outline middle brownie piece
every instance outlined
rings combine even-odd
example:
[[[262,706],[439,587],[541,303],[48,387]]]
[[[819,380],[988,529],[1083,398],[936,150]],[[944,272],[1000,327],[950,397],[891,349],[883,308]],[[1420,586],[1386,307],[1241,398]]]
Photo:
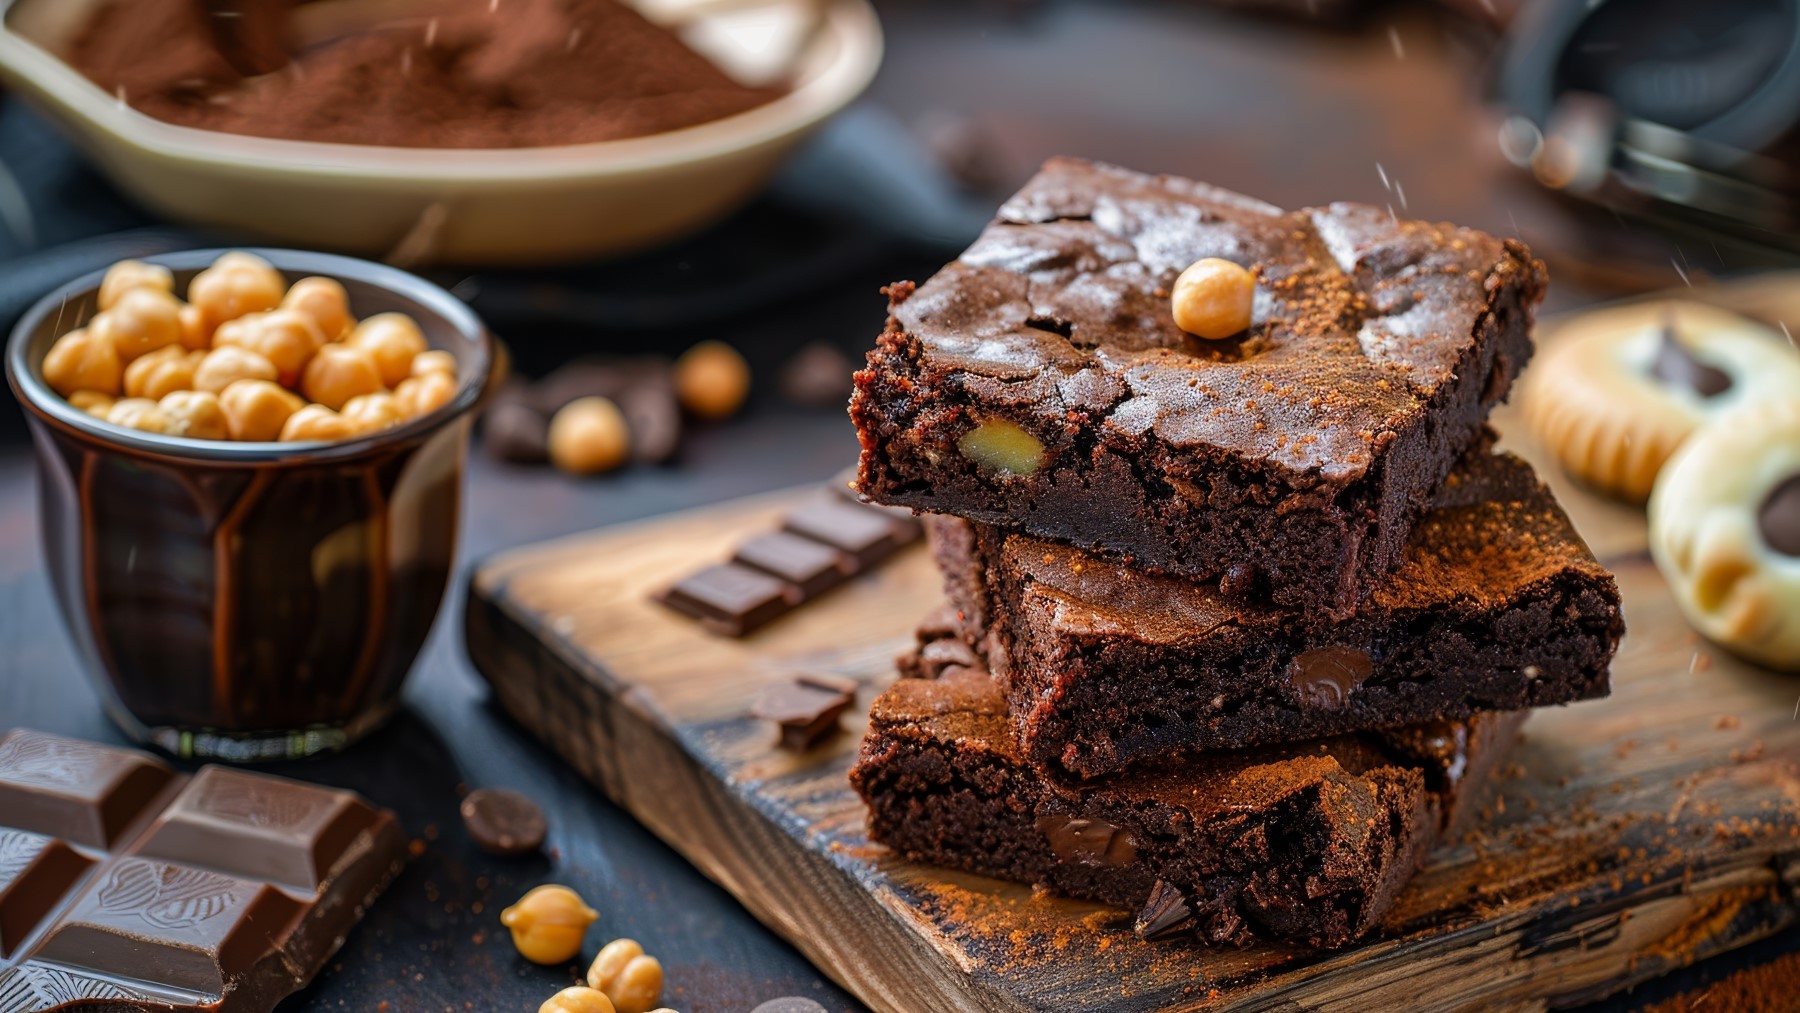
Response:
[[[1467,716],[1478,711],[1530,708],[1605,696],[1610,662],[1624,628],[1616,586],[1523,460],[1482,450],[1465,457],[1412,532],[1401,567],[1382,582],[1352,618],[1334,623],[1315,613],[1225,600],[1210,586],[1144,573],[1056,543],[944,517],[929,517],[927,528],[952,601],[1008,696],[1014,730],[1025,757],[1053,779],[1077,781],[1099,777],[1144,760]]]

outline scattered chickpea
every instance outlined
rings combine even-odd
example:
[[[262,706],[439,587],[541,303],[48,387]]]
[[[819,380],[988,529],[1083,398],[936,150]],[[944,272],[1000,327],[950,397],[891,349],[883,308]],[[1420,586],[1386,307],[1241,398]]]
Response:
[[[359,435],[385,429],[405,421],[407,417],[403,412],[395,395],[382,391],[352,398],[343,407],[341,416],[355,434]]]
[[[291,286],[281,301],[280,308],[297,312],[309,318],[327,341],[336,341],[344,337],[355,323],[349,309],[347,293],[343,286],[333,279],[315,276],[300,279]]]
[[[291,386],[299,379],[306,365],[327,340],[310,317],[293,310],[272,310],[247,315],[220,325],[213,337],[215,347],[232,346],[241,347],[262,355],[275,366],[284,385]]]
[[[66,397],[79,390],[91,391],[116,397],[122,390],[123,365],[112,343],[101,339],[88,329],[78,329],[62,336],[52,346],[46,355],[42,368],[45,381],[59,394]]]
[[[719,340],[701,341],[681,355],[674,365],[674,381],[678,397],[684,408],[695,415],[709,419],[723,419],[735,413],[746,400],[751,382],[749,366],[737,351]]]
[[[617,1013],[615,1007],[605,995],[591,988],[579,986],[574,986],[563,990],[544,1002],[540,1007],[538,1013]]]
[[[571,402],[558,411],[551,420],[548,437],[549,456],[556,467],[576,475],[596,474],[616,468],[625,462],[629,453],[629,433],[624,416],[615,403],[603,397],[584,397]]]
[[[323,441],[336,441],[350,438],[357,433],[348,420],[337,412],[320,404],[307,404],[288,418],[277,439],[284,442]]]
[[[211,348],[213,337],[213,329],[200,309],[192,304],[182,304],[178,316],[181,329],[181,345],[193,350],[205,350]]]
[[[435,371],[403,379],[395,389],[394,394],[406,418],[414,418],[427,414],[452,400],[457,390],[457,383],[453,374]]]
[[[81,390],[70,394],[67,399],[72,406],[90,415],[104,419],[107,413],[117,400],[113,396],[90,390]]]
[[[634,940],[622,937],[606,945],[595,958],[585,978],[590,986],[606,994],[619,1013],[648,1013],[656,1004],[662,988],[664,975],[660,962],[654,957],[645,955],[642,946]]]
[[[121,360],[127,362],[164,347],[181,343],[182,333],[179,315],[181,303],[168,293],[154,289],[141,288],[126,291],[112,308],[97,315],[89,324],[89,330],[113,344]]]
[[[98,292],[98,308],[103,311],[112,308],[127,291],[140,288],[149,288],[168,293],[173,291],[173,274],[169,268],[133,260],[126,260],[113,264],[105,273]]]
[[[225,413],[232,440],[263,442],[278,440],[286,421],[305,405],[300,398],[273,381],[260,379],[245,379],[231,383],[218,396]]]
[[[188,285],[189,302],[198,307],[209,324],[214,326],[250,313],[272,309],[278,306],[285,294],[286,286],[280,274],[266,261],[249,253],[233,252],[221,256],[213,265],[197,274]]]
[[[427,351],[426,339],[416,323],[408,316],[398,313],[382,313],[365,319],[356,325],[346,340],[346,344],[366,350],[377,364],[383,386],[394,386],[410,374],[415,357]]]
[[[373,357],[364,349],[343,344],[328,344],[315,354],[302,373],[301,391],[311,400],[337,410],[342,409],[351,398],[380,391],[384,387],[378,367]]]
[[[131,362],[124,371],[124,391],[128,397],[141,397],[155,400],[175,391],[193,389],[195,371],[207,353],[190,351],[176,343],[159,349]]]
[[[1171,306],[1176,324],[1185,331],[1205,339],[1216,340],[1232,337],[1246,330],[1251,324],[1254,300],[1255,276],[1237,263],[1219,258],[1204,258],[1191,265],[1179,275],[1172,289]]]
[[[423,377],[437,372],[448,373],[454,378],[458,372],[458,365],[456,359],[450,352],[442,350],[430,350],[419,353],[412,361],[409,374],[414,377]]]
[[[242,380],[258,380],[275,381],[279,375],[278,370],[267,358],[257,353],[235,346],[223,346],[207,352],[195,369],[193,385],[196,390],[218,394],[233,383]]]
[[[169,433],[171,421],[154,400],[143,398],[128,398],[117,401],[107,412],[105,420],[112,424],[154,433]]]
[[[211,393],[189,390],[177,390],[164,395],[157,405],[169,419],[171,434],[195,439],[226,440],[231,436],[229,423],[219,398]]]
[[[515,947],[526,959],[539,964],[559,964],[573,959],[579,952],[586,928],[600,917],[571,889],[558,885],[543,885],[535,888],[502,912],[501,921],[511,932]]]

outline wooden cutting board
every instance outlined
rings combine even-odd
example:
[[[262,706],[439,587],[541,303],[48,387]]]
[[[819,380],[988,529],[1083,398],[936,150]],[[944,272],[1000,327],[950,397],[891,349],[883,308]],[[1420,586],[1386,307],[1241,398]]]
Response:
[[[1542,467],[1599,557],[1618,574],[1630,630],[1615,664],[1611,698],[1535,714],[1513,763],[1489,789],[1478,831],[1435,852],[1377,934],[1358,948],[1331,954],[1273,946],[1236,951],[1137,940],[1123,912],[1034,894],[1027,888],[905,863],[866,840],[862,807],[845,780],[864,721],[804,756],[776,749],[773,727],[745,715],[759,688],[803,672],[836,673],[862,682],[862,709],[886,681],[916,622],[941,600],[938,576],[919,547],[740,641],[714,636],[651,601],[650,594],[703,565],[722,560],[746,537],[774,527],[784,508],[813,489],[742,500],[510,552],[477,567],[467,601],[468,649],[504,707],[557,753],[873,1008],[884,1011],[1261,1010],[1533,1010],[1581,1003],[1784,928],[1800,916],[1800,681],[1740,663],[1690,632],[1647,553],[1642,511],[1599,499]],[[1502,432],[1524,433],[1523,424],[1502,412]]]

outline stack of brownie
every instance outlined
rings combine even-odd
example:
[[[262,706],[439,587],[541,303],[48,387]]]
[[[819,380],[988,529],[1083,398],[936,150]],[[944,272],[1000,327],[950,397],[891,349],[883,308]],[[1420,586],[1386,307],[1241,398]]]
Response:
[[[1526,362],[1545,271],[1518,242],[1348,204],[1290,212],[1195,182],[1066,159],[1049,162],[960,258],[921,286],[894,285],[889,325],[857,378],[851,409],[863,446],[857,487],[866,498],[923,513],[951,607],[926,622],[896,684],[876,702],[853,782],[869,804],[871,836],[910,858],[1027,883],[1136,911],[1139,933],[1241,943],[1260,938],[1339,947],[1378,922],[1429,847],[1468,819],[1478,785],[1511,743],[1526,709],[1606,695],[1609,662],[1623,629],[1616,587],[1525,462],[1494,450],[1486,419]],[[1176,275],[1203,257],[1231,260],[1255,274],[1251,326],[1228,340],[1203,341],[1176,326],[1169,298]]]

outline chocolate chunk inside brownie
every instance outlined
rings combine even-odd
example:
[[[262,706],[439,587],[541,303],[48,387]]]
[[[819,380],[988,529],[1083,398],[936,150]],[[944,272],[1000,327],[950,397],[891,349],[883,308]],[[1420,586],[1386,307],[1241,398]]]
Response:
[[[863,444],[858,487],[874,500],[969,518],[1128,557],[1148,567],[1221,584],[1233,594],[1349,614],[1367,589],[1399,561],[1409,528],[1531,354],[1528,330],[1545,285],[1544,269],[1519,243],[1452,226],[1394,219],[1386,210],[1345,203],[1290,212],[1201,183],[1058,158],[1001,208],[997,219],[963,255],[921,286],[894,285],[889,325],[857,378],[851,411]],[[1251,327],[1236,338],[1204,342],[1175,326],[1169,290],[1179,272],[1207,256],[1234,261],[1258,276]]]
[[[1043,780],[1014,745],[1004,696],[981,668],[949,664],[934,678],[902,678],[876,701],[852,782],[869,805],[871,836],[909,859],[1025,883],[1144,914],[1157,935],[1186,920],[1202,941],[1243,944],[1259,938],[1335,948],[1357,939],[1379,921],[1414,870],[1419,856],[1445,831],[1458,832],[1474,807],[1468,801],[1514,739],[1523,714],[1481,714],[1470,720],[1202,757],[1187,765],[1120,776],[1071,792]],[[1164,909],[1178,900],[1188,913],[1170,922]]]
[[[1192,753],[1589,699],[1608,693],[1610,661],[1624,627],[1614,578],[1596,562],[1550,494],[1524,462],[1508,454],[1472,453],[1441,487],[1431,509],[1414,528],[1402,566],[1379,584],[1352,619],[1330,622],[1313,613],[1229,600],[1208,585],[1151,575],[1055,543],[937,516],[927,526],[950,593],[1009,694],[1016,737],[1029,760],[1050,776],[1067,781],[1101,776],[1139,762]]]

